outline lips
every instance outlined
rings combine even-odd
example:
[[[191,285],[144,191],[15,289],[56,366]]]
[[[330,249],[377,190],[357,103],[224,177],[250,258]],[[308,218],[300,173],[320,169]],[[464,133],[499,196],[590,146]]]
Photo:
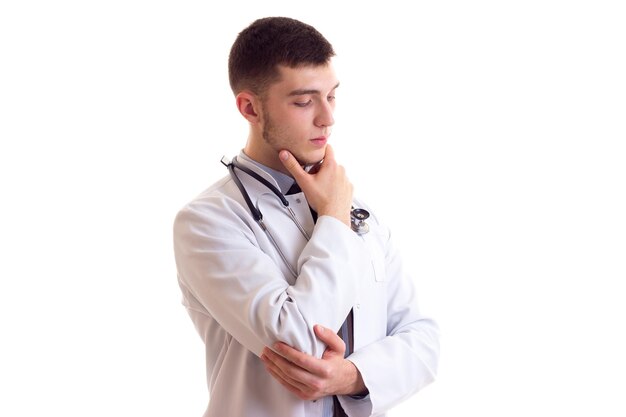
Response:
[[[322,137],[315,138],[310,140],[310,142],[314,144],[316,146],[320,147],[324,146],[327,142],[327,138],[322,136]]]

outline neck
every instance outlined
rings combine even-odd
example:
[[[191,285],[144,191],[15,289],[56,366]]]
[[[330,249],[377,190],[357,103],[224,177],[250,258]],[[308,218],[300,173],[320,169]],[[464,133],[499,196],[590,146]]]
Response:
[[[268,146],[260,146],[256,145],[260,139],[264,143],[263,139],[249,137],[246,145],[243,150],[246,155],[251,159],[267,167],[291,176],[280,160],[277,151]]]

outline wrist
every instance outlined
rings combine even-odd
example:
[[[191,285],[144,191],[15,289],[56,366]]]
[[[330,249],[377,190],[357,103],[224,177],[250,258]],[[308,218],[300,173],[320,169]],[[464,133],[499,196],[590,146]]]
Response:
[[[326,215],[332,217],[333,217],[346,225],[346,226],[351,227],[351,221],[350,214],[349,212],[345,213],[332,210],[324,209],[322,209],[318,211],[318,216]]]
[[[345,360],[347,369],[346,376],[347,374],[347,381],[344,392],[341,392],[340,395],[359,396],[366,396],[368,393],[367,387],[365,385],[360,372],[356,366],[350,360]]]

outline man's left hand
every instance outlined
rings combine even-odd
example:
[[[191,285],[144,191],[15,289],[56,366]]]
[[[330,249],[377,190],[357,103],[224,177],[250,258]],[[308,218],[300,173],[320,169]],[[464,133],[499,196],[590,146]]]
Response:
[[[316,325],[314,330],[318,338],[328,346],[321,359],[301,352],[283,343],[277,343],[272,350],[266,347],[263,351],[261,357],[271,375],[288,390],[303,400],[314,400],[331,395],[357,395],[367,391],[359,372],[355,365],[344,357],[345,345],[339,336],[329,329]]]

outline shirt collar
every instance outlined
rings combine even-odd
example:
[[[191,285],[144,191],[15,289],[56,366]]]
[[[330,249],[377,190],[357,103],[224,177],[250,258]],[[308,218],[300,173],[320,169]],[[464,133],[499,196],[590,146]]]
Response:
[[[287,192],[295,182],[294,178],[282,172],[275,170],[264,165],[252,159],[248,156],[242,150],[237,158],[239,158],[253,164],[261,169],[271,176],[276,182],[279,188],[283,194],[286,194]]]

